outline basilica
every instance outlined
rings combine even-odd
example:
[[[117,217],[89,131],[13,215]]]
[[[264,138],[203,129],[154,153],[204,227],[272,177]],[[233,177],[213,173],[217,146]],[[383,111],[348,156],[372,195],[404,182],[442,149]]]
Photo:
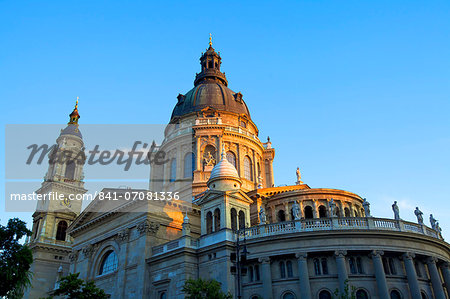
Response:
[[[33,216],[33,234],[28,242],[34,256],[32,285],[26,292],[27,299],[49,296],[58,285],[60,278],[70,273],[80,273],[80,278],[93,281],[112,298],[184,298],[183,285],[190,278],[214,279],[220,283],[223,291],[232,293],[233,298],[258,299],[327,299],[353,291],[357,299],[450,298],[450,245],[443,240],[438,225],[433,220],[430,227],[424,223],[422,213],[417,209],[417,223],[402,220],[394,202],[392,220],[371,215],[369,202],[355,193],[338,189],[312,188],[303,182],[298,168],[296,184],[288,186],[276,186],[273,165],[275,149],[270,140],[260,141],[259,131],[241,92],[231,91],[225,73],[221,71],[222,61],[210,42],[209,47],[200,57],[200,72],[196,74],[193,89],[178,95],[170,120],[164,133],[164,141],[158,145],[158,151],[166,153],[167,163],[151,164],[148,190],[133,190],[137,192],[178,192],[180,200],[140,201],[119,201],[109,208],[104,200],[95,199],[83,210],[79,201],[40,201]],[[50,164],[38,193],[57,192],[67,194],[85,194],[83,163]],[[55,151],[77,156],[84,148],[83,136],[78,126],[80,115],[76,106],[65,129],[60,132]],[[131,189],[105,188],[101,192],[125,196]]]

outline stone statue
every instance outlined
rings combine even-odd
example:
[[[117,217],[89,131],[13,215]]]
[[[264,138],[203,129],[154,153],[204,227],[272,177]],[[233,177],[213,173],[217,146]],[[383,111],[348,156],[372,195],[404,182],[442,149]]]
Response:
[[[266,217],[265,212],[263,207],[261,205],[260,209],[259,214],[260,225],[265,224],[266,224]]]
[[[296,173],[297,178],[296,185],[299,185],[303,183],[301,180],[301,174],[298,166],[297,168]]]
[[[394,219],[396,220],[400,220],[399,212],[399,208],[397,204],[397,201],[394,201],[394,204],[392,205],[392,209],[394,213]]]
[[[335,217],[335,213],[336,203],[335,203],[333,198],[332,197],[329,203],[330,209],[330,211],[331,217]]]
[[[366,199],[365,197],[363,200],[363,205],[362,203],[365,213],[365,217],[371,217],[370,210],[370,204]]]
[[[300,220],[301,218],[301,213],[299,204],[296,202],[295,201],[292,207],[292,211],[294,219],[295,220]]]
[[[423,212],[421,211],[420,210],[417,206],[414,212],[414,214],[415,214],[417,218],[418,224],[423,225]]]
[[[261,172],[258,176],[258,183],[257,188],[259,189],[263,188],[262,179]]]
[[[437,222],[435,218],[434,218],[432,214],[430,214],[430,222],[432,229],[436,230],[436,222]]]
[[[206,166],[214,166],[216,161],[215,160],[211,153],[211,152],[208,151],[206,155],[205,153],[204,161]]]
[[[442,229],[441,229],[438,221],[436,221],[435,225],[435,229],[439,236],[441,236]]]

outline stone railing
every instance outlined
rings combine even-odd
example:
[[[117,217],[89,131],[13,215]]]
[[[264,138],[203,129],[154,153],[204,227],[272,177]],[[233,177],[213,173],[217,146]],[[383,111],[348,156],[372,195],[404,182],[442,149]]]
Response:
[[[399,220],[388,219],[367,217],[367,218],[353,218],[330,218],[308,219],[298,220],[255,226],[237,231],[238,233],[239,239],[251,239],[269,236],[302,232],[336,230],[363,230],[394,231],[408,232],[413,233],[430,236],[439,239],[443,239],[436,231],[425,226],[410,222]]]
[[[215,125],[222,124],[222,119],[219,117],[213,117],[209,118],[197,118],[195,121],[195,125],[211,125],[209,124]]]
[[[198,240],[190,237],[189,236],[185,236],[180,238],[161,245],[156,246],[152,247],[152,256],[156,256],[170,252],[175,250],[179,248],[190,248],[197,249],[198,247]]]

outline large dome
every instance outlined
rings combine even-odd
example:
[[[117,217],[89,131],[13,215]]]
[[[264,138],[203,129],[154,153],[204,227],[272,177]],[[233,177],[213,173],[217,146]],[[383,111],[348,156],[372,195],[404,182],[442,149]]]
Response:
[[[218,82],[206,82],[196,86],[188,92],[185,96],[181,95],[179,96],[179,100],[172,113],[172,119],[175,117],[179,117],[189,113],[199,111],[209,106],[218,110],[226,111],[241,114],[245,114],[250,118],[250,114],[246,105],[242,99],[242,95],[240,93],[236,93],[224,85]]]
[[[205,53],[203,53],[200,59],[201,68],[201,72],[197,74],[194,83],[195,87],[184,95],[180,94],[178,97],[178,102],[173,111],[171,119],[173,119],[193,112],[200,111],[206,107],[210,107],[214,109],[240,114],[244,114],[250,118],[250,114],[246,105],[240,92],[237,93],[228,88],[228,82],[224,73],[220,72],[221,60],[220,55],[214,51],[210,43],[210,46]]]

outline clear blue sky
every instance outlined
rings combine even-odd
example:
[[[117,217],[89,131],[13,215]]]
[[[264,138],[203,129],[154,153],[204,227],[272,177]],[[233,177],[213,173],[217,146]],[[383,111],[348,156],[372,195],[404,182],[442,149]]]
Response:
[[[402,218],[414,221],[413,208],[418,205],[425,213],[426,223],[430,212],[440,221],[446,237],[450,239],[450,194],[448,190],[450,179],[450,1],[201,1],[156,2],[144,1],[0,1],[0,71],[1,124],[20,123],[65,124],[76,96],[80,97],[81,122],[91,124],[102,123],[168,123],[178,93],[185,93],[192,87],[195,73],[199,71],[198,59],[207,46],[209,33],[213,34],[214,47],[222,53],[222,68],[226,73],[232,90],[242,92],[263,140],[269,135],[277,151],[275,160],[276,184],[292,184],[295,180],[295,168],[300,165],[304,181],[312,187],[340,188],[360,194],[371,202],[373,215],[392,218],[391,203],[399,200]],[[0,209],[1,222],[18,215],[30,223],[32,215],[4,213],[3,203]]]

